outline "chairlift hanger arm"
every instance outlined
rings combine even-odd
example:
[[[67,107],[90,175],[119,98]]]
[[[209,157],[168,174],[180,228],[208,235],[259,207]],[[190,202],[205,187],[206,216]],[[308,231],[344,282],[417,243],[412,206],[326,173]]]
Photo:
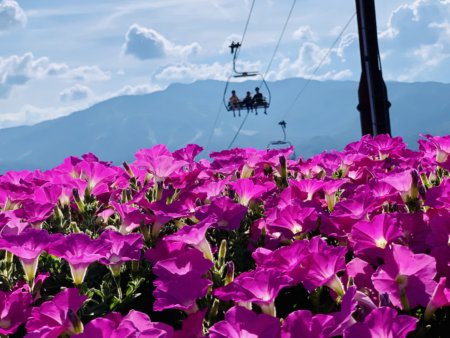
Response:
[[[238,72],[236,69],[236,62],[239,49],[242,45],[242,44],[238,42],[236,43],[233,41],[230,46],[229,46],[231,50],[231,54],[233,54],[233,72],[238,75],[233,75],[236,77],[238,77],[253,76],[248,74],[247,72]]]

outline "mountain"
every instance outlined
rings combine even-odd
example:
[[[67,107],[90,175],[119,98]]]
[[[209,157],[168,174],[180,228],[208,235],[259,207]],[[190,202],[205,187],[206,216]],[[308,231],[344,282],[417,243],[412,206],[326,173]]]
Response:
[[[238,130],[244,117],[234,117],[221,106],[225,82],[206,80],[189,84],[173,84],[163,91],[137,96],[120,96],[97,104],[83,111],[75,112],[68,116],[30,126],[22,126],[0,130],[0,173],[9,170],[34,169],[48,169],[60,163],[67,156],[92,152],[102,159],[120,163],[133,160],[134,154],[138,149],[164,142],[172,151],[189,143],[196,143],[206,147],[210,139],[210,144],[203,156],[212,151],[226,149]],[[232,147],[251,147],[264,149],[270,141],[283,139],[283,135],[278,123],[283,118],[287,123],[287,138],[296,148],[297,155],[308,157],[326,150],[336,149],[340,150],[348,143],[360,138],[359,113],[356,109],[358,83],[350,81],[310,81],[306,88],[307,80],[298,78],[268,82],[268,87],[260,86],[260,81],[249,81],[229,84],[227,96],[233,88],[241,98],[247,90],[253,91],[259,85],[265,95],[271,92],[271,103],[266,116],[260,110],[258,116],[250,114]],[[403,137],[410,147],[415,148],[419,133],[428,133],[436,135],[448,134],[450,130],[450,85],[439,83],[409,83],[387,82],[388,93],[392,106],[390,110],[392,135]],[[303,93],[295,100],[303,87]]]

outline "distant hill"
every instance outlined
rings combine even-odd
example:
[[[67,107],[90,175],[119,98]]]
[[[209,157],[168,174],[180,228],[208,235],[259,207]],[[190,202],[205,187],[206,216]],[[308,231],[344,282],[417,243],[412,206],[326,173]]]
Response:
[[[10,170],[31,169],[48,169],[60,163],[67,156],[92,152],[104,160],[109,160],[119,164],[126,160],[131,162],[137,149],[164,142],[172,151],[189,143],[196,143],[206,147],[217,117],[217,121],[208,151],[226,149],[238,129],[243,117],[234,119],[231,113],[222,108],[218,114],[225,83],[220,81],[206,80],[188,84],[173,84],[163,91],[144,95],[117,97],[97,104],[83,111],[75,112],[68,116],[30,126],[15,127],[0,130],[0,173]],[[294,99],[305,84],[305,79],[293,78],[268,83],[272,97],[271,106],[267,115],[250,115],[232,147],[265,148],[269,141],[282,139],[282,132],[277,123],[283,118],[287,121],[287,138],[295,145],[297,154],[308,157],[326,150],[341,149],[348,143],[360,138],[359,113],[356,109],[358,83],[350,81],[311,81],[293,107]],[[450,133],[450,85],[439,83],[406,83],[388,82],[389,98],[392,104],[390,112],[393,135],[403,137],[410,147],[415,147],[419,132],[441,135]],[[252,91],[259,84],[256,80],[231,85],[242,98],[246,90]]]

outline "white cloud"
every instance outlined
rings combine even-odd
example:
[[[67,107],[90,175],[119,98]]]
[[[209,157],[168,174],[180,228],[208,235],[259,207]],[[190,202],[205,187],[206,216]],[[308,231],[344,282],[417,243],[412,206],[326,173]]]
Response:
[[[133,24],[126,33],[124,49],[125,53],[142,60],[162,58],[168,56],[180,57],[184,58],[189,56],[198,54],[201,50],[201,46],[196,42],[186,45],[177,45],[173,43],[156,31],[152,29]]]
[[[387,29],[380,33],[380,44],[383,48],[384,57],[383,62],[385,69],[389,69],[385,74],[388,78],[403,81],[419,81],[428,80],[428,77],[441,73],[440,78],[447,83],[450,72],[450,26],[449,22],[450,12],[450,1],[422,0],[417,0],[409,4],[403,5],[394,10],[389,19]]]
[[[258,134],[259,132],[257,130],[241,129],[239,133],[245,136],[254,136]],[[235,132],[238,130],[235,126],[234,128],[232,128],[236,131]]]
[[[350,33],[342,36],[342,38],[339,42],[339,44],[336,50],[336,55],[339,57],[345,62],[346,56],[347,53],[348,55],[349,49],[352,54],[353,55],[357,55],[359,58],[359,47],[358,34],[354,33]]]
[[[84,82],[106,80],[110,78],[109,73],[103,71],[97,66],[86,66],[71,68],[65,64],[50,62],[49,58],[45,57],[36,58],[32,53],[28,52],[21,56],[15,55],[5,58],[0,57],[0,99],[9,97],[11,92],[14,87],[24,85],[31,80],[36,79],[42,79],[51,76],[55,76],[74,81],[86,81]]]
[[[310,26],[306,25],[305,26],[301,26],[296,30],[293,33],[293,38],[299,40],[315,40],[316,38]]]
[[[165,88],[164,87],[157,85],[144,84],[142,85],[137,85],[135,86],[127,85],[123,87],[116,92],[108,96],[113,97],[125,95],[139,95],[151,93],[157,91],[163,90]]]
[[[60,94],[60,100],[63,102],[70,102],[71,105],[54,107],[39,107],[29,104],[22,106],[18,112],[10,113],[0,113],[0,129],[3,128],[25,125],[31,125],[48,120],[56,119],[87,108],[95,104],[118,96],[127,95],[137,95],[149,93],[164,89],[164,88],[157,85],[144,84],[135,86],[127,85],[114,92],[108,92],[102,95],[96,96],[88,87],[77,85],[62,91]]]
[[[81,81],[85,82],[98,81],[105,81],[111,78],[110,72],[104,71],[95,65],[93,66],[83,66],[72,68],[65,66],[61,75],[61,77],[74,81]]]
[[[10,29],[19,26],[25,26],[27,18],[25,13],[16,1],[10,0],[3,0],[0,4],[0,31]]]
[[[230,46],[232,42],[239,42],[242,40],[242,36],[237,34],[232,34],[228,36],[227,36],[222,44],[221,48],[219,51],[220,54],[230,53],[230,49],[229,46]]]
[[[210,64],[196,64],[184,62],[185,63],[179,63],[167,66],[153,75],[156,80],[172,82],[192,82],[198,80],[210,79],[226,81],[231,74],[232,70],[232,66],[228,63],[224,65],[217,62]],[[237,61],[236,69],[244,69],[247,71],[256,71],[262,68],[260,61],[254,62]]]
[[[341,66],[342,61],[338,54],[343,53],[339,48],[329,51],[329,48],[322,48],[317,44],[310,42],[306,42],[301,45],[297,59],[293,60],[286,58],[280,62],[278,70],[271,72],[268,77],[269,79],[278,80],[290,77],[300,77],[318,80],[341,80],[350,78],[353,74],[351,70],[347,69],[338,69],[343,67]],[[323,69],[328,66],[327,70]]]
[[[80,108],[68,106],[55,108],[56,107],[38,107],[31,105],[24,105],[18,113],[0,114],[0,128],[4,128],[17,126],[22,125],[32,125],[44,121],[49,120],[68,115],[72,112],[80,109]]]
[[[93,94],[92,90],[88,87],[82,85],[76,84],[76,85],[69,88],[64,89],[59,95],[60,102],[61,101],[65,102],[72,101],[80,101],[85,100],[93,96]]]
[[[211,64],[202,64],[182,63],[170,65],[164,68],[155,74],[154,78],[158,80],[173,81],[193,81],[201,79],[212,79],[223,80],[227,79],[229,74],[231,70],[231,66],[225,66],[217,62]]]

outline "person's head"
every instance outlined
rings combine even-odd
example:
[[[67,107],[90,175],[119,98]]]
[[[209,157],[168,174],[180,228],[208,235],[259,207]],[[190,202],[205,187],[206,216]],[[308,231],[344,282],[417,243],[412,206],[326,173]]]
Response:
[[[255,90],[258,94],[259,91],[259,87],[256,87]]]
[[[230,92],[234,95],[237,93],[235,92],[237,91],[233,90]]]
[[[246,92],[247,96],[250,96],[252,94],[250,93],[252,92],[248,91]]]

